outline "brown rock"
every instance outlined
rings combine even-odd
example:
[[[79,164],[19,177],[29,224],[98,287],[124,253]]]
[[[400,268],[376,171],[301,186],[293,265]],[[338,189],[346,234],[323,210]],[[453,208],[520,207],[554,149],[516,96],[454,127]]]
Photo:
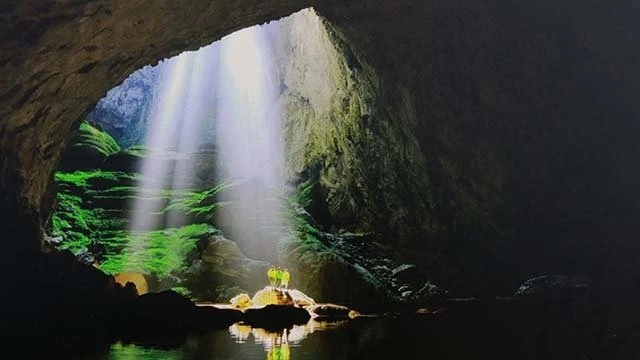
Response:
[[[349,309],[349,308],[341,305],[331,304],[318,304],[305,307],[306,310],[311,314],[312,318],[317,319],[345,319],[358,317],[360,315],[357,311]]]
[[[259,307],[269,305],[287,305],[292,306],[294,305],[294,301],[290,294],[286,291],[282,289],[278,289],[273,287],[265,287],[265,288],[257,292],[253,297],[252,301],[254,305]]]

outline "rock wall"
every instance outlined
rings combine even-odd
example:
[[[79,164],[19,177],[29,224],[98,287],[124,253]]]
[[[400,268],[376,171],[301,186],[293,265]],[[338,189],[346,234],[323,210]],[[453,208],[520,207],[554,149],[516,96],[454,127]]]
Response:
[[[9,233],[23,238],[17,242],[4,239],[9,253],[16,251],[37,251],[42,238],[40,226],[40,205],[52,181],[51,176],[70,133],[89,110],[106,92],[136,69],[187,49],[194,49],[209,43],[234,30],[289,14],[311,4],[306,1],[277,0],[269,1],[143,1],[18,1],[10,0],[1,6],[0,42],[3,50],[0,56],[0,70],[4,74],[0,80],[0,159],[0,204],[3,216],[2,227]]]
[[[293,17],[283,24],[290,39],[286,43],[295,48],[279,52],[289,55],[278,61],[282,68],[284,90],[281,97],[287,117],[285,126],[288,162],[292,176],[307,180],[311,178],[319,182],[315,214],[327,227],[392,234],[386,241],[398,244],[407,243],[411,234],[428,232],[429,224],[426,220],[432,197],[424,156],[408,126],[402,126],[416,120],[409,114],[394,112],[396,104],[385,103],[383,97],[384,90],[378,74],[364,59],[358,57],[330,24],[309,12],[303,16]]]
[[[639,251],[632,224],[640,213],[636,186],[640,173],[634,163],[640,148],[632,139],[638,128],[638,107],[631,98],[638,92],[640,52],[633,46],[632,34],[639,30],[633,19],[640,9],[629,1],[588,1],[577,4],[571,1],[487,2],[463,1],[424,1],[418,6],[414,1],[372,1],[365,9],[356,5],[337,7],[318,5],[317,10],[342,31],[349,44],[362,54],[383,78],[386,104],[409,104],[415,111],[415,126],[409,126],[427,159],[427,170],[434,188],[438,188],[435,222],[439,228],[429,241],[446,257],[458,259],[459,270],[468,283],[493,283],[494,288],[508,289],[527,273],[558,272],[591,276],[609,284],[632,280],[638,273],[633,259]]]
[[[147,120],[154,97],[155,84],[158,80],[158,67],[147,66],[133,73],[119,86],[109,91],[105,97],[100,100],[87,116],[88,120],[98,122],[107,133],[111,134],[120,145],[124,148],[143,143],[147,125]]]

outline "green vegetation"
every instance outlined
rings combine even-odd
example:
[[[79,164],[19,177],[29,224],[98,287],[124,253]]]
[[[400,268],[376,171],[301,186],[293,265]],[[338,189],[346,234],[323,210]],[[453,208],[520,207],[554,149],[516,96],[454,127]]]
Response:
[[[105,157],[116,153],[120,151],[120,147],[114,139],[110,135],[85,121],[80,124],[80,126],[74,142],[69,149],[71,153],[80,154],[84,153],[98,155]]]
[[[173,198],[164,211],[166,212],[174,210],[178,210],[201,220],[212,222],[214,219],[215,210],[220,206],[225,205],[221,202],[218,202],[216,196],[219,192],[229,188],[234,185],[229,182],[224,182],[211,189],[203,191],[183,191],[177,198]]]
[[[63,238],[57,248],[69,250],[74,253],[87,249],[95,256],[98,266],[107,273],[117,273],[125,271],[139,272],[160,278],[176,278],[186,269],[188,256],[197,248],[197,242],[219,232],[212,224],[214,211],[221,204],[216,201],[217,193],[231,187],[231,183],[223,183],[211,189],[203,190],[138,189],[135,184],[143,178],[140,174],[100,170],[80,170],[71,172],[59,172],[54,176],[59,188],[56,208],[50,224],[49,235]],[[181,227],[132,233],[128,230],[129,205],[136,199],[147,201],[157,201],[165,205],[162,210],[154,214],[161,220],[169,211],[183,213],[187,225]]]
[[[208,224],[192,224],[176,228],[171,228],[146,232],[128,233],[124,231],[119,234],[123,236],[120,241],[128,243],[121,253],[105,257],[104,261],[99,264],[100,268],[107,273],[113,274],[121,272],[137,272],[154,275],[161,279],[171,277],[180,281],[179,276],[188,268],[187,258],[196,250],[198,240],[207,239],[210,235],[218,233],[217,229]]]
[[[57,172],[55,175],[55,179],[58,185],[62,187],[67,186],[78,190],[87,188],[93,185],[113,185],[125,183],[133,183],[137,178],[137,176],[122,172],[108,171],[97,169],[93,170],[68,172]]]
[[[311,181],[307,181],[298,186],[296,193],[291,198],[289,204],[289,210],[294,229],[293,233],[288,237],[281,241],[280,246],[281,262],[296,264],[316,261],[307,261],[309,257],[315,257],[315,260],[320,260],[316,257],[328,257],[334,260],[338,257],[333,251],[321,241],[322,232],[315,225],[313,219],[306,209],[311,203],[311,195],[314,185]]]

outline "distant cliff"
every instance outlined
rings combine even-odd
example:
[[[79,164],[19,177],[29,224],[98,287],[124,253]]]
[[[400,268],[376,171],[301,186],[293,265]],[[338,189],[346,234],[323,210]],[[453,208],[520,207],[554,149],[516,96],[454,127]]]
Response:
[[[121,85],[110,90],[104,98],[100,100],[87,117],[91,121],[101,124],[105,131],[112,135],[118,143],[123,148],[142,143],[144,138],[147,115],[151,107],[154,96],[154,89],[161,67],[159,66],[153,67],[147,66],[128,77]]]

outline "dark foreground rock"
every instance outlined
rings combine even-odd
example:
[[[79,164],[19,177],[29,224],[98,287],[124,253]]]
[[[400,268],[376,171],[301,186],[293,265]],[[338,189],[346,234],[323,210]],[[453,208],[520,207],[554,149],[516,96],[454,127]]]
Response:
[[[267,329],[280,329],[289,327],[293,325],[303,324],[309,321],[311,317],[308,311],[302,308],[286,305],[268,305],[261,308],[250,308],[245,311],[244,323],[253,327],[257,327]]]
[[[166,291],[158,293],[150,293],[139,297],[130,302],[122,311],[122,317],[118,325],[118,332],[125,340],[152,345],[156,343],[169,344],[174,341],[181,342],[190,334],[225,328],[243,319],[243,314],[239,310],[196,306],[192,301],[173,291]]]
[[[545,275],[533,278],[526,281],[519,287],[515,293],[516,296],[522,296],[550,300],[569,299],[586,296],[590,288],[590,283],[587,279],[576,277],[572,277],[564,275]]]

